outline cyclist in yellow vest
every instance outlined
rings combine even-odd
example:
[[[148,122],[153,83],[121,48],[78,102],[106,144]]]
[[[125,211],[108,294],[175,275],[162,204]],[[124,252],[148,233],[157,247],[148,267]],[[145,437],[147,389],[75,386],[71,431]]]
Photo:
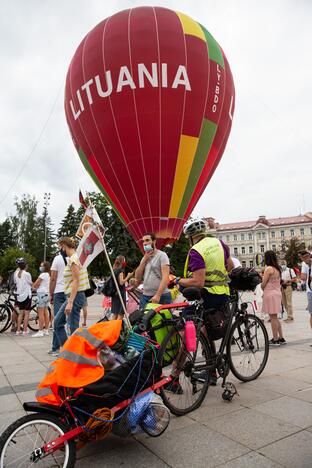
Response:
[[[204,219],[190,219],[185,224],[183,228],[184,235],[190,240],[191,247],[186,260],[184,272],[184,278],[176,278],[176,284],[184,288],[192,286],[203,289],[202,294],[204,301],[204,307],[208,309],[221,306],[229,300],[228,271],[232,270],[234,266],[229,252],[229,248],[221,241],[214,237],[207,223]]]
[[[191,287],[197,287],[202,289],[202,295],[205,309],[216,308],[222,306],[229,301],[230,293],[228,284],[229,280],[227,273],[234,268],[233,262],[231,258],[228,246],[221,241],[214,237],[205,219],[190,219],[185,224],[183,228],[184,235],[190,240],[191,248],[186,259],[183,278],[176,278],[175,283],[183,288]],[[176,393],[183,393],[178,377],[171,384],[170,390]],[[216,385],[217,377],[216,373],[211,373],[210,380],[210,385]],[[214,342],[210,341],[211,347],[215,352],[215,347]]]

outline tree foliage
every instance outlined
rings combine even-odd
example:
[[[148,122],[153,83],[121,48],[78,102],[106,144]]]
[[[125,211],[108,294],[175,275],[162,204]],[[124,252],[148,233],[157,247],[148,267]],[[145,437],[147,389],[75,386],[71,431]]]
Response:
[[[37,267],[37,261],[33,255],[28,252],[24,251],[18,247],[10,247],[5,250],[3,254],[0,258],[0,274],[6,281],[8,278],[10,273],[16,270],[17,266],[16,265],[16,259],[21,257],[25,258],[27,264],[27,268],[30,273],[32,277],[33,281],[38,277],[39,273]]]
[[[286,260],[287,264],[289,267],[293,267],[298,265],[300,261],[299,259],[298,252],[301,250],[305,250],[305,243],[303,242],[299,239],[295,237],[293,239],[287,240],[282,243],[282,255],[285,260]]]

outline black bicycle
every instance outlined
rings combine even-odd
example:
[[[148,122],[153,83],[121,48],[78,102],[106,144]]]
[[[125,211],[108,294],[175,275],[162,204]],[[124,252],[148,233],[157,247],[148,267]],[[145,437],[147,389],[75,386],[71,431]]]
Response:
[[[162,325],[170,330],[161,345],[158,357],[164,376],[171,376],[170,382],[159,390],[164,402],[173,414],[178,416],[186,414],[194,410],[200,406],[206,395],[213,376],[216,372],[221,379],[224,390],[222,396],[224,400],[230,401],[237,392],[234,384],[226,381],[230,371],[239,380],[245,382],[258,378],[265,368],[269,353],[269,343],[267,331],[262,321],[254,314],[249,314],[247,310],[247,303],[238,304],[238,299],[233,299],[221,309],[204,310],[200,289],[192,287],[184,290],[183,294],[188,302],[177,304],[163,305],[154,310],[148,312],[135,328],[142,332],[146,331],[152,337],[156,331],[148,325],[155,314],[167,309],[174,310],[171,318],[163,318]],[[196,334],[196,349],[193,353],[187,350],[185,335],[185,325],[188,320],[192,320],[195,326]],[[216,339],[222,339],[219,348],[216,352],[214,344]]]
[[[0,305],[0,333],[2,333],[9,329],[12,324],[12,318],[14,312],[18,315],[18,310],[15,304],[16,299],[15,294],[7,291],[6,292],[2,291],[2,293],[6,296],[4,300]],[[31,308],[29,315],[28,327],[31,331],[36,332],[39,330],[39,318],[37,308],[36,295],[32,295],[32,299],[34,303]],[[51,318],[51,314],[52,314],[50,306],[48,306],[49,321]]]

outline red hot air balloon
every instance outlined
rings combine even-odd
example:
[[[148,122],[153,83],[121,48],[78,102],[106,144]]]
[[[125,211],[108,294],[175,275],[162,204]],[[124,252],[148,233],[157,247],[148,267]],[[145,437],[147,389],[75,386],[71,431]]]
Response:
[[[184,14],[160,7],[140,7],[120,12],[106,19],[89,32],[77,49],[68,70],[65,94],[65,108],[67,120],[74,143],[84,166],[134,238],[138,243],[145,232],[156,232],[159,247],[178,238],[184,223],[191,213],[218,164],[223,153],[231,129],[235,93],[232,75],[223,51],[208,31],[201,25]]]

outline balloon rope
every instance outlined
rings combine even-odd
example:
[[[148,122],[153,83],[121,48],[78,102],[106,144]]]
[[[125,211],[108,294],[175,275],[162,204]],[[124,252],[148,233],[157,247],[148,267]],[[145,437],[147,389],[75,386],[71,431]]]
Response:
[[[98,233],[99,236],[102,243],[104,253],[111,272],[111,275],[116,287],[117,293],[119,297],[124,313],[124,317],[129,330],[132,330],[132,328],[126,309],[119,287],[119,285],[116,277],[107,251],[106,246],[102,232],[100,226],[98,222],[95,222]]]

